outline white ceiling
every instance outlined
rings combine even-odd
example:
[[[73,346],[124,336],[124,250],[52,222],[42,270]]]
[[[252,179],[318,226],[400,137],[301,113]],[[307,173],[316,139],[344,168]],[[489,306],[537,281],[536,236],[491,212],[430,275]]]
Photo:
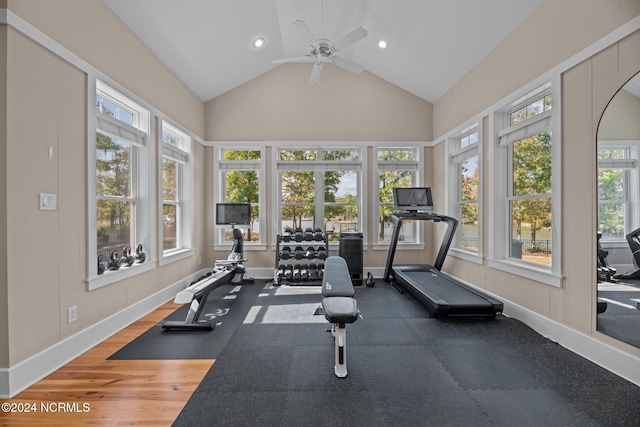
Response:
[[[360,25],[368,29],[368,37],[339,52],[340,56],[362,64],[367,71],[430,102],[434,102],[525,19],[543,0],[253,0],[102,0],[204,103],[278,66],[271,63],[275,59],[309,54],[309,48],[292,23],[296,18],[305,21],[316,37],[336,41]],[[250,44],[256,36],[263,36],[267,42],[263,49],[254,49]],[[388,48],[383,51],[376,46],[379,39],[387,40]],[[308,63],[310,74],[313,65]]]

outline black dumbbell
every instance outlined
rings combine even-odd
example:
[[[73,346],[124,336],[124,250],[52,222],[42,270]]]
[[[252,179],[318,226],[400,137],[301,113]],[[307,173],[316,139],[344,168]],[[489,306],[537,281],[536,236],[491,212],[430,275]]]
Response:
[[[289,227],[285,227],[283,234],[281,237],[284,242],[288,242],[291,240],[292,234],[292,229]]]
[[[301,246],[297,246],[295,249],[295,259],[298,260],[302,259],[304,256],[304,252],[302,247]]]
[[[301,279],[304,280],[308,280],[309,278],[309,269],[307,264],[302,264],[300,269]]]
[[[278,281],[282,280],[285,274],[285,267],[284,265],[280,265],[276,271],[276,276]]]
[[[312,280],[317,280],[318,276],[317,269],[317,267],[315,263],[310,263],[309,266],[308,270],[309,272],[309,279]]]
[[[312,228],[306,228],[303,235],[303,239],[306,241],[312,241],[313,239],[313,232]]]
[[[295,264],[294,268],[293,269],[293,279],[296,280],[300,280],[301,278],[301,268],[300,264]]]
[[[294,238],[296,242],[301,242],[303,239],[303,232],[302,228],[298,227],[297,229],[296,227],[294,234]]]
[[[314,232],[313,236],[313,240],[318,241],[323,241],[324,239],[324,234],[321,228],[319,227],[317,227]]]
[[[315,248],[311,246],[309,246],[306,251],[305,256],[308,259],[314,259],[316,256]]]
[[[121,259],[120,258],[121,264],[125,264],[128,268],[129,267],[134,264],[135,260],[135,259],[131,254],[131,247],[126,245],[123,251],[123,255]]]
[[[285,246],[282,250],[280,256],[281,259],[285,260],[290,258],[291,256],[291,249],[289,246]]]
[[[322,261],[320,264],[319,262],[317,269],[317,273],[318,279],[322,280],[324,273],[324,264]]]
[[[319,247],[316,252],[319,259],[323,260],[327,258],[327,252],[325,248],[323,247]]]
[[[101,254],[98,254],[97,257],[97,272],[98,274],[102,274],[105,272],[107,265],[103,258]]]
[[[293,266],[292,264],[288,264],[285,269],[285,279],[290,280],[293,278]]]

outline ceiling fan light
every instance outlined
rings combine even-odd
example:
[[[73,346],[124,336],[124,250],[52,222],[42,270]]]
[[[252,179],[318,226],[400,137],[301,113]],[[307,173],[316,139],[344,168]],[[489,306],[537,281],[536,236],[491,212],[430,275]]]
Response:
[[[263,47],[266,42],[264,38],[265,37],[256,37],[252,42],[252,46],[257,49]]]
[[[387,47],[387,42],[384,40],[379,40],[378,43],[378,47],[381,49],[386,49]]]

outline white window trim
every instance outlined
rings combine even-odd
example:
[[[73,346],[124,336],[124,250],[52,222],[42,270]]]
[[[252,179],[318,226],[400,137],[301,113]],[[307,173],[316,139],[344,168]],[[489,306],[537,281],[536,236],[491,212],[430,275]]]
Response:
[[[372,174],[369,180],[373,183],[377,183],[380,170],[387,170],[379,166],[390,165],[397,166],[396,170],[409,170],[415,172],[415,186],[419,187],[424,185],[424,147],[432,144],[425,142],[416,143],[406,142],[399,143],[393,143],[375,144],[372,148]],[[378,161],[377,156],[379,150],[402,150],[407,149],[414,150],[415,156],[414,161]],[[422,221],[416,222],[416,235],[417,241],[408,243],[398,241],[397,250],[424,250],[425,246],[424,230]],[[370,212],[371,218],[377,221],[380,209],[379,187],[376,185],[372,199],[372,211]],[[372,250],[389,251],[390,242],[378,242],[377,232],[372,239]]]
[[[534,280],[555,287],[562,287],[563,278],[562,265],[562,214],[561,210],[562,200],[561,164],[562,134],[562,101],[561,74],[557,72],[550,72],[508,96],[513,101],[504,103],[502,108],[498,108],[489,115],[489,133],[490,137],[489,156],[496,166],[491,168],[489,177],[491,188],[489,204],[489,230],[493,230],[489,236],[489,248],[488,265],[493,268]],[[553,139],[552,144],[552,193],[551,197],[552,211],[552,240],[553,244],[552,257],[552,264],[550,268],[523,261],[519,261],[509,258],[510,235],[507,228],[510,223],[506,207],[507,183],[504,178],[507,174],[507,148],[499,146],[499,132],[508,127],[507,120],[508,113],[525,100],[541,95],[548,91],[553,95],[553,105],[550,114]]]
[[[214,147],[212,155],[214,190],[214,201],[210,211],[215,214],[215,207],[217,203],[222,203],[224,199],[224,180],[221,176],[222,170],[258,170],[261,181],[259,192],[259,207],[260,215],[259,222],[260,242],[245,242],[243,247],[245,251],[265,251],[267,247],[265,236],[267,235],[266,222],[267,203],[266,188],[267,175],[266,164],[266,159],[268,146],[267,142],[258,143],[254,141],[216,141]],[[222,154],[225,149],[256,151],[260,151],[260,161],[254,161],[250,160],[237,162],[239,167],[226,168],[221,166],[222,160]],[[225,242],[223,238],[223,233],[225,228],[215,226],[215,218],[210,218],[211,224],[214,224],[214,237],[213,250],[228,250],[233,244],[233,242]]]
[[[484,187],[483,154],[484,135],[483,122],[481,118],[477,118],[466,123],[449,133],[445,138],[446,144],[446,153],[445,176],[447,177],[445,189],[447,211],[449,215],[457,218],[458,196],[458,191],[461,185],[458,167],[454,160],[455,156],[471,151],[477,151],[479,175],[478,190],[478,251],[472,251],[452,245],[449,250],[448,254],[456,258],[458,258],[478,264],[483,264],[484,229],[483,202]],[[478,140],[476,144],[459,149],[458,146],[460,139],[474,132],[478,132]],[[457,228],[454,242],[458,242],[459,238],[461,227]]]
[[[280,173],[285,170],[318,171],[349,170],[358,172],[358,204],[359,212],[366,212],[366,203],[367,181],[366,177],[367,165],[367,143],[350,141],[310,141],[290,142],[278,142],[272,146],[272,170],[278,178],[273,180],[272,185],[273,194],[281,195],[281,184]],[[360,150],[361,161],[341,161],[336,169],[336,161],[324,161],[320,160],[310,161],[279,161],[279,153],[280,149],[301,150],[346,149],[356,149]],[[282,200],[278,195],[272,215],[272,229],[271,241],[276,242],[276,235],[280,233],[280,215],[282,208]],[[364,242],[368,242],[368,215],[359,214],[359,219]],[[323,200],[325,194],[320,190],[324,185],[316,186],[315,201]],[[337,247],[338,242],[329,242],[330,247]],[[364,243],[363,250],[367,249],[368,245]],[[271,247],[275,249],[275,244]]]
[[[86,283],[89,291],[102,287],[151,270],[155,267],[155,233],[152,233],[154,221],[154,209],[155,195],[151,188],[151,172],[155,166],[154,161],[155,146],[148,142],[154,140],[154,130],[150,125],[151,112],[122,88],[114,82],[101,78],[102,81],[90,73],[87,79],[87,201],[87,272]],[[96,95],[98,90],[108,93],[122,103],[141,113],[138,116],[138,129],[146,133],[144,146],[139,146],[139,151],[145,150],[137,164],[137,174],[134,178],[137,189],[138,203],[136,203],[136,244],[142,243],[148,259],[143,263],[113,271],[108,270],[99,276],[97,270],[97,223],[96,164],[96,141],[97,127],[99,121],[95,106]]]
[[[192,153],[193,149],[193,138],[185,131],[167,120],[160,118],[158,122],[158,145],[163,148],[158,150],[158,174],[157,181],[159,206],[157,223],[158,227],[158,241],[159,265],[161,266],[193,256],[195,252],[194,246],[194,161]],[[163,251],[163,220],[162,216],[163,196],[163,180],[162,163],[164,158],[175,160],[182,165],[178,182],[178,188],[180,211],[180,223],[178,233],[180,237],[180,247],[175,249]],[[171,132],[178,135],[187,146],[182,148],[174,147],[162,141],[163,127]]]
[[[640,226],[640,213],[638,207],[638,203],[640,200],[640,140],[597,140],[598,148],[630,148],[630,158],[622,160],[597,160],[597,168],[613,168],[617,167],[629,169],[628,185],[625,189],[626,195],[627,215],[625,215],[625,235]],[[607,239],[603,238],[600,242],[605,247],[609,248],[618,247],[627,247],[628,244],[625,238],[617,239]]]

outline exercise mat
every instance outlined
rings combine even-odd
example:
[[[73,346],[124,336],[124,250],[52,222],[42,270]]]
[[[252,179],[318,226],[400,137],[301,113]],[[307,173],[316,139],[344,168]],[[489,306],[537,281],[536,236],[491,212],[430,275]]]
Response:
[[[166,330],[161,327],[165,320],[184,320],[190,305],[185,304],[108,358],[112,360],[169,359],[216,359],[237,328],[244,320],[260,292],[264,287],[264,281],[257,280],[252,284],[236,285],[232,284],[224,285],[210,293],[200,318],[215,321],[216,325],[213,330]]]

